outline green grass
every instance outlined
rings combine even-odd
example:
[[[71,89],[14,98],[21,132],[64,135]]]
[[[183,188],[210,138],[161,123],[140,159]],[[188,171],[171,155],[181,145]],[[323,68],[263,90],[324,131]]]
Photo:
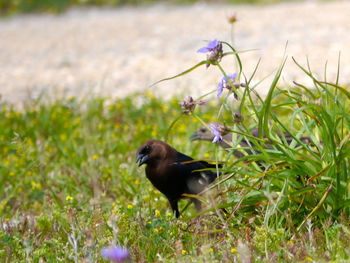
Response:
[[[143,168],[137,168],[135,164],[135,153],[138,147],[149,138],[165,139],[170,123],[182,114],[177,99],[165,102],[149,93],[120,100],[91,99],[83,101],[74,99],[54,101],[50,103],[32,102],[20,111],[5,103],[0,104],[0,151],[1,161],[0,188],[0,211],[1,215],[0,236],[0,257],[3,262],[75,262],[102,262],[100,251],[102,247],[116,243],[129,248],[133,261],[206,262],[229,262],[251,258],[256,262],[265,261],[303,261],[336,260],[347,258],[349,254],[350,228],[347,211],[337,214],[328,198],[322,205],[322,212],[308,220],[300,230],[295,230],[318,203],[330,181],[320,182],[316,192],[312,185],[297,195],[293,186],[284,186],[285,178],[292,177],[284,167],[266,176],[262,190],[256,190],[256,182],[261,182],[261,171],[250,170],[244,162],[237,162],[234,169],[231,165],[237,160],[219,149],[217,158],[215,145],[203,142],[190,142],[189,137],[200,125],[196,118],[185,115],[177,121],[169,134],[168,142],[180,151],[197,158],[226,160],[227,166],[231,178],[213,189],[206,197],[209,209],[224,204],[233,216],[225,217],[214,210],[194,218],[196,213],[192,205],[184,213],[184,217],[179,220],[174,220],[166,200],[146,179]],[[218,105],[213,102],[196,109],[196,114],[206,121],[216,119]],[[278,117],[281,122],[289,123],[289,108],[299,107],[286,102],[285,112]],[[231,115],[226,111],[221,118],[229,120]],[[283,107],[273,104],[279,100],[272,100],[272,109]],[[296,211],[303,197],[305,205]],[[326,153],[323,157],[324,166],[328,166]],[[183,200],[180,206],[184,207],[187,201]],[[283,99],[290,101],[290,94]],[[294,172],[293,163],[289,169]]]
[[[339,75],[331,83],[327,78],[327,71],[323,80],[315,79],[308,63],[304,66],[295,61],[296,65],[314,82],[312,88],[296,82],[283,90],[277,85],[285,62],[284,58],[275,75],[266,98],[262,98],[255,92],[254,75],[246,76],[239,54],[229,43],[223,42],[224,50],[175,76],[160,81],[170,80],[200,69],[207,64],[227,76],[229,72],[221,66],[220,60],[233,58],[238,76],[228,83],[240,99],[234,99],[233,92],[225,88],[220,99],[216,99],[216,90],[200,98],[208,103],[192,109],[188,114],[183,114],[177,98],[165,101],[149,92],[138,94],[122,99],[92,98],[82,100],[74,98],[51,101],[29,101],[21,111],[4,101],[0,105],[0,259],[4,262],[103,262],[100,251],[104,247],[118,244],[129,249],[132,262],[337,262],[347,261],[350,254],[350,102],[350,91],[338,83]],[[201,198],[204,209],[199,213],[183,199],[180,204],[181,218],[175,219],[166,200],[145,177],[143,168],[138,168],[135,163],[136,151],[144,142],[152,138],[165,140],[179,151],[198,159],[204,159],[223,163],[222,174]],[[234,134],[229,152],[210,142],[192,142],[188,139],[193,132],[208,121],[218,121],[225,124]],[[251,139],[256,146],[240,149],[239,142],[243,137]],[[238,159],[232,154],[236,150],[251,150],[254,154]],[[294,139],[289,146],[284,136],[278,138],[277,133],[287,133]],[[258,139],[251,136],[250,130],[259,126],[261,133]],[[311,142],[301,142],[301,136],[307,136]],[[236,89],[232,82],[243,85]]]
[[[0,0],[0,14],[4,14],[9,15],[19,13],[45,12],[48,13],[59,13],[64,11],[71,7],[83,6],[102,6],[113,7],[126,6],[145,5],[155,3],[163,2],[175,4],[189,4],[199,2],[198,0]],[[218,2],[221,3],[249,4],[267,4],[284,2],[299,1],[297,0],[223,0]],[[203,2],[215,2],[209,0]]]

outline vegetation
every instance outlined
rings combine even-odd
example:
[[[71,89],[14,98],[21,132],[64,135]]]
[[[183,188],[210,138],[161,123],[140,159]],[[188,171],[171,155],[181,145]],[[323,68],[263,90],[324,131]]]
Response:
[[[33,12],[40,12],[59,13],[65,11],[68,7],[85,6],[104,6],[115,7],[129,5],[142,5],[154,3],[159,2],[168,2],[178,4],[186,4],[198,2],[198,0],[0,0],[0,14],[28,13]],[[272,3],[276,3],[284,1],[294,1],[292,0],[223,0],[219,2],[236,3],[263,4]],[[210,3],[210,0],[206,1]]]
[[[312,88],[296,82],[286,89],[277,86],[286,59],[284,58],[272,81],[267,97],[262,99],[254,89],[262,82],[244,74],[244,68],[238,52],[228,43],[215,40],[198,51],[207,54],[207,58],[184,72],[160,81],[168,81],[204,67],[212,67],[223,73],[218,89],[195,100],[187,97],[180,106],[181,98],[165,101],[149,91],[122,99],[89,98],[84,100],[73,98],[51,101],[31,101],[20,110],[4,101],[0,105],[0,258],[5,262],[102,262],[101,249],[114,244],[128,249],[133,262],[269,262],[347,261],[350,254],[350,200],[349,196],[350,154],[350,92],[338,83],[338,77],[333,81],[328,80],[326,71],[323,81],[314,77],[309,64],[304,67],[295,61],[296,65],[314,82]],[[180,204],[183,216],[175,220],[166,200],[145,178],[143,169],[135,165],[135,154],[138,147],[151,137],[165,140],[180,151],[197,159],[204,159],[223,164],[222,175],[200,198],[205,209],[198,214],[184,199]],[[200,125],[207,125],[208,120],[227,124],[226,128],[235,134],[230,143],[232,149],[226,152],[216,144],[207,142],[190,142],[189,137]],[[227,71],[220,64],[221,59],[231,59],[236,67]],[[250,150],[252,154],[239,159],[233,156],[234,150]],[[239,142],[244,136],[255,144],[245,149],[240,148]],[[252,137],[250,130],[257,126],[261,132],[259,138]],[[288,145],[283,135],[280,140],[278,134],[290,134],[294,140]],[[217,140],[225,129],[216,131]],[[311,141],[301,141],[301,136],[307,136]]]

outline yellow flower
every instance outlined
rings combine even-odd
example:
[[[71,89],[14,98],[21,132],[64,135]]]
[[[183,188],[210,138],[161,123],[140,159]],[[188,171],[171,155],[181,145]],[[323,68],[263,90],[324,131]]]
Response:
[[[209,153],[205,153],[204,158],[208,159],[209,157],[210,159],[210,154]]]
[[[68,98],[70,102],[71,101],[72,101],[76,98],[72,95]]]
[[[122,126],[121,125],[120,123],[117,123],[114,125],[114,129],[118,129]]]
[[[94,154],[93,157],[94,160],[96,160],[100,157],[96,154]]]
[[[293,240],[289,240],[287,244],[289,245],[293,245],[294,243],[294,241]]]
[[[21,193],[23,190],[20,186],[18,189],[18,193]]]
[[[164,113],[168,112],[169,108],[170,107],[166,104],[165,103],[162,107],[163,112],[166,112]]]
[[[159,210],[155,210],[155,214],[157,218],[158,217],[160,216],[160,211]]]
[[[167,214],[168,217],[171,217],[172,215],[171,211],[170,213],[169,211]]]
[[[186,125],[182,124],[180,126],[179,124],[178,130],[177,128],[178,132],[182,133],[180,132],[185,132],[186,130]]]
[[[151,99],[155,98],[154,97],[153,93],[149,90],[147,90],[145,94],[147,98]]]
[[[236,248],[232,248],[231,251],[231,253],[235,254],[237,252]]]
[[[152,138],[153,137],[156,137],[157,135],[157,133],[154,129],[151,133]]]
[[[182,255],[184,255],[188,252],[186,250],[182,250]]]
[[[73,199],[73,197],[69,195],[66,196],[66,201],[72,201]]]
[[[14,176],[15,174],[16,173],[12,171],[8,174],[11,176]]]
[[[211,253],[213,253],[214,252],[213,248],[210,248],[209,251]]]
[[[307,259],[307,261],[312,262],[313,261],[312,257],[308,256]]]
[[[112,208],[113,208],[117,205],[116,204],[114,201],[112,204]]]
[[[39,191],[42,187],[39,181],[39,183],[34,182],[36,181],[31,181],[32,190],[38,189]]]
[[[67,138],[66,134],[62,134],[60,137],[61,141],[63,141],[63,142],[67,140]]]
[[[146,222],[151,225],[153,223],[150,221]]]
[[[129,209],[132,209],[133,207],[134,206],[130,204],[126,207]]]
[[[135,185],[139,185],[140,183],[140,182],[137,178],[134,182]]]
[[[156,233],[158,233],[159,232],[157,228],[155,228],[154,231]]]

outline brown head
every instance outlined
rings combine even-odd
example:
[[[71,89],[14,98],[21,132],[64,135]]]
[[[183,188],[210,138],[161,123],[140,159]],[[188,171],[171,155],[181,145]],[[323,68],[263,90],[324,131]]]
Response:
[[[215,137],[213,133],[204,126],[202,126],[194,132],[190,138],[192,140],[201,140],[212,141],[214,138]],[[211,122],[207,124],[209,125],[208,126],[212,123],[215,124],[219,124],[215,122]]]
[[[169,158],[169,159],[177,157],[176,156],[176,150],[166,143],[162,141],[158,140],[149,140],[141,146],[139,148],[137,151],[137,155],[136,162],[136,164],[137,162],[139,167],[144,164],[153,164],[158,162],[159,161],[163,161]]]

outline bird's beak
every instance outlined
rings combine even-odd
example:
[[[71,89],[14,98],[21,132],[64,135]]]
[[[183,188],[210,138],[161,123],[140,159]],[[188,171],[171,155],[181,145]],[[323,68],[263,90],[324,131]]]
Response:
[[[198,140],[202,139],[201,138],[201,136],[197,133],[195,131],[195,134],[194,132],[190,138],[191,141]]]
[[[146,155],[138,153],[137,152],[136,165],[139,161],[138,167],[139,165],[139,167],[148,161],[150,157],[148,156],[150,155]]]

